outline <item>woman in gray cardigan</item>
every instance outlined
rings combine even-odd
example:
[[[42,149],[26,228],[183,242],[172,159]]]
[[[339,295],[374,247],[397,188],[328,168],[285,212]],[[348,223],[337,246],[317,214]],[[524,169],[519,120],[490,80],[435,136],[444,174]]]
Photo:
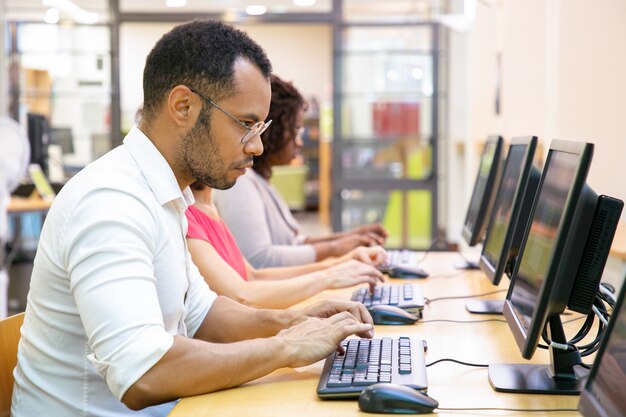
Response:
[[[272,167],[289,164],[297,155],[302,146],[301,135],[307,104],[299,91],[291,84],[271,75],[272,98],[268,118],[274,121],[262,135],[264,153],[254,158],[253,169],[240,177],[234,187],[228,190],[214,190],[213,198],[222,218],[229,227],[245,257],[256,268],[296,265],[318,261],[333,256],[340,256],[359,246],[384,243],[387,233],[380,224],[366,225],[349,232],[342,232],[320,237],[308,237],[301,234],[299,224],[291,214],[289,207],[269,181],[272,175]]]

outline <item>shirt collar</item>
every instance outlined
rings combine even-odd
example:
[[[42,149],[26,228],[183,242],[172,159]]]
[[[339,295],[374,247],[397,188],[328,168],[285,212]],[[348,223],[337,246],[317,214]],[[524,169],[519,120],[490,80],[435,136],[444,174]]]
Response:
[[[124,138],[123,145],[138,165],[142,173],[159,204],[162,205],[173,200],[182,200],[185,209],[194,202],[193,194],[188,186],[181,192],[174,174],[170,166],[163,156],[146,135],[135,125]]]

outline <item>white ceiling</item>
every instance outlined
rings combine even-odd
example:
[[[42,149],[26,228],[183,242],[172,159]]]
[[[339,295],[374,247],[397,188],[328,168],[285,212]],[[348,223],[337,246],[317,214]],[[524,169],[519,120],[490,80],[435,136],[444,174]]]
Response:
[[[246,7],[252,4],[258,4],[266,6],[269,13],[289,13],[330,12],[332,7],[332,0],[316,0],[313,6],[295,6],[292,0],[187,0],[187,6],[176,8],[167,7],[166,0],[119,0],[121,12],[172,13],[209,13],[244,12]],[[375,16],[379,17],[391,15],[408,16],[427,16],[437,12],[444,0],[344,0],[344,16]],[[6,20],[42,20],[45,13],[49,7],[43,3],[52,0],[0,0],[0,4],[4,5],[5,16]],[[106,14],[108,6],[108,0],[73,0],[73,2],[84,10]],[[453,3],[462,0],[452,0]]]

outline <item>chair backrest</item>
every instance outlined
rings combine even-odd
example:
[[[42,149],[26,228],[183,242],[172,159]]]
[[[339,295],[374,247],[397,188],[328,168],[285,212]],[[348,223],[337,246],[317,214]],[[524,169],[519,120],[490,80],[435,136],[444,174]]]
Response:
[[[17,350],[21,334],[20,329],[24,319],[24,313],[20,313],[0,321],[0,417],[8,417],[10,413],[12,392],[14,380],[13,375],[13,371],[17,362]]]

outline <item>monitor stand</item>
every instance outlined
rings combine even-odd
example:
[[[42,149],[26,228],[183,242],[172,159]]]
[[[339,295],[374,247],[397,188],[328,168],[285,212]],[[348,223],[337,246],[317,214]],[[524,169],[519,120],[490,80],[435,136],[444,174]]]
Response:
[[[494,390],[501,392],[521,393],[575,395],[583,390],[589,371],[581,366],[582,361],[578,350],[565,350],[555,349],[550,346],[550,365],[530,364],[494,364],[489,366],[489,380]],[[566,340],[559,315],[549,318],[548,329],[548,334],[554,342],[565,344]]]
[[[476,262],[471,261],[467,260],[463,260],[462,262],[455,263],[454,266],[456,269],[467,270],[476,270],[480,269],[478,263]]]
[[[467,311],[473,314],[488,314],[501,315],[503,310],[504,300],[467,300],[465,307]]]

